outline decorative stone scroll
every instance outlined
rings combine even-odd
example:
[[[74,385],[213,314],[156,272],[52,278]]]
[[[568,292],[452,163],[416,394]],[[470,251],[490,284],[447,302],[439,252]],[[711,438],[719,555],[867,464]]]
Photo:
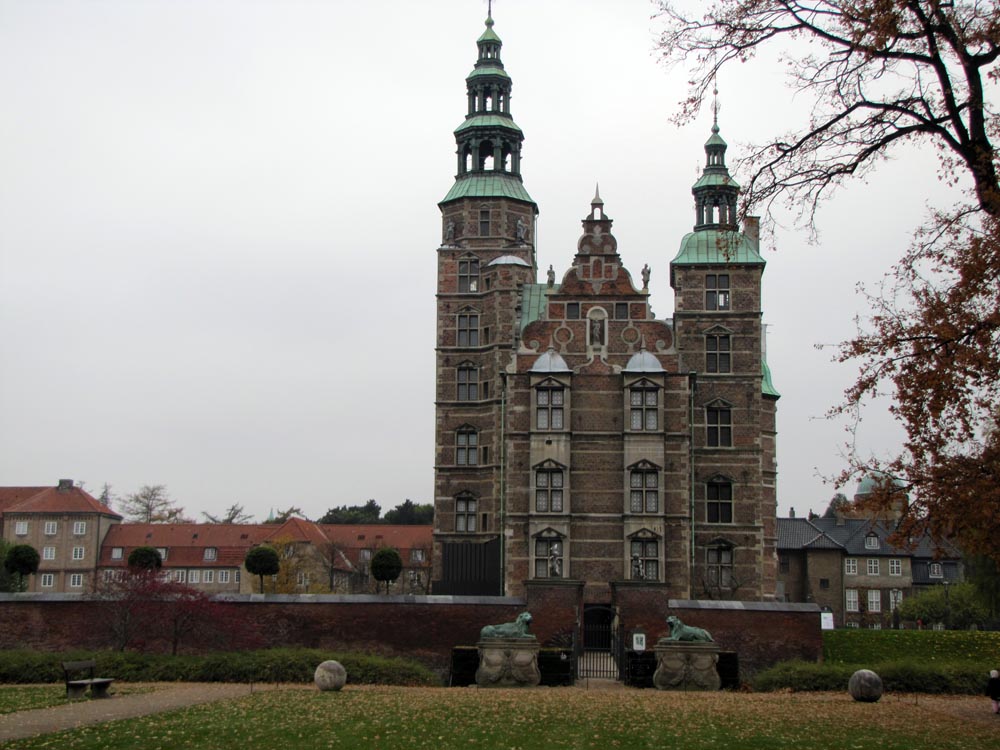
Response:
[[[480,662],[476,674],[476,683],[480,688],[499,687],[533,687],[540,684],[541,676],[538,664],[539,645],[537,640],[522,638],[497,638],[478,642]]]
[[[657,666],[653,679],[656,688],[662,690],[692,690],[715,691],[720,690],[721,682],[717,669],[720,648],[715,642],[675,641],[661,638],[655,648]]]

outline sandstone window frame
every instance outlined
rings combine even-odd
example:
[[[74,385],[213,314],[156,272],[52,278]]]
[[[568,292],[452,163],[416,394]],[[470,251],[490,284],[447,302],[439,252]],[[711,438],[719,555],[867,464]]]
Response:
[[[705,277],[705,311],[731,311],[731,277],[729,273],[708,273]]]
[[[661,428],[660,408],[662,404],[661,394],[663,386],[647,378],[640,378],[627,384],[626,388],[628,392],[627,405],[628,412],[627,431],[635,433],[650,432],[659,432]]]
[[[705,522],[709,524],[732,524],[734,515],[733,490],[734,483],[730,478],[720,475],[715,475],[705,482],[706,501],[705,506]]]
[[[477,529],[477,513],[479,505],[476,497],[470,493],[460,493],[455,498],[455,531],[459,533],[476,533]]]
[[[627,467],[627,513],[639,515],[646,514],[659,514],[663,506],[662,497],[662,468],[651,462],[644,459]]]
[[[532,413],[532,427],[535,431],[544,432],[564,432],[568,430],[566,416],[569,409],[569,386],[561,381],[554,378],[546,378],[532,387],[533,408]]]
[[[556,579],[565,578],[568,572],[566,568],[566,548],[567,540],[565,536],[551,529],[546,529],[532,536],[531,554],[532,560],[532,571],[534,579]]]
[[[565,513],[567,508],[567,474],[566,467],[552,460],[547,460],[533,467],[533,490],[532,513]]]
[[[716,448],[733,446],[733,405],[723,400],[717,400],[705,405],[706,446]]]
[[[626,548],[628,557],[627,567],[629,580],[655,582],[661,582],[663,538],[648,529],[642,529],[626,538],[627,544]]]
[[[456,400],[460,402],[480,401],[480,395],[479,368],[475,363],[469,362],[462,362],[456,368]]]
[[[704,333],[705,345],[705,371],[709,374],[732,374],[732,332],[722,327],[713,327]]]
[[[455,466],[471,467],[479,465],[479,432],[474,426],[466,424],[461,426],[455,430]]]
[[[480,259],[475,256],[463,256],[458,259],[457,264],[457,289],[458,293],[478,293],[481,279]]]
[[[455,316],[456,328],[456,346],[466,348],[478,348],[480,345],[480,311],[467,307],[457,312]]]

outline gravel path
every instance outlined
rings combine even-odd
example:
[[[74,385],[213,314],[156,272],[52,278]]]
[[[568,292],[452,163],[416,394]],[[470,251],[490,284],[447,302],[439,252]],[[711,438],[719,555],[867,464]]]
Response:
[[[204,703],[243,696],[250,693],[250,686],[242,684],[205,683],[163,683],[150,686],[154,691],[114,696],[104,700],[83,700],[52,707],[18,712],[0,716],[0,742],[42,734],[77,728],[82,726],[147,715]],[[254,692],[274,686],[254,685]]]

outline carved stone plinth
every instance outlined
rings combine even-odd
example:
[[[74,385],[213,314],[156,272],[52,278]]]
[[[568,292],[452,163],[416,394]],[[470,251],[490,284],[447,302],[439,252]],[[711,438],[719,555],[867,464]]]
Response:
[[[721,681],[716,668],[720,649],[715,642],[694,642],[672,641],[664,638],[659,640],[655,648],[657,664],[653,679],[656,688],[662,690],[696,690],[715,691],[720,689]]]
[[[533,638],[510,639],[493,639],[481,641],[477,644],[479,651],[479,666],[476,673],[476,682],[479,687],[534,687],[540,683],[541,677],[538,665],[539,643]]]

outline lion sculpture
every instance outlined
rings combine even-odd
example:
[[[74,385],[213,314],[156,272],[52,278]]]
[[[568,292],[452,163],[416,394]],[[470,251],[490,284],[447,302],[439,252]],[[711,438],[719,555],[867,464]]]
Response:
[[[519,614],[514,622],[504,623],[496,625],[488,625],[482,628],[480,635],[480,640],[497,639],[535,639],[534,635],[527,631],[532,620],[532,615],[526,611]]]
[[[671,641],[704,642],[713,642],[713,639],[707,630],[701,628],[685,625],[677,616],[670,616],[665,619],[670,629],[670,634],[667,639]]]

